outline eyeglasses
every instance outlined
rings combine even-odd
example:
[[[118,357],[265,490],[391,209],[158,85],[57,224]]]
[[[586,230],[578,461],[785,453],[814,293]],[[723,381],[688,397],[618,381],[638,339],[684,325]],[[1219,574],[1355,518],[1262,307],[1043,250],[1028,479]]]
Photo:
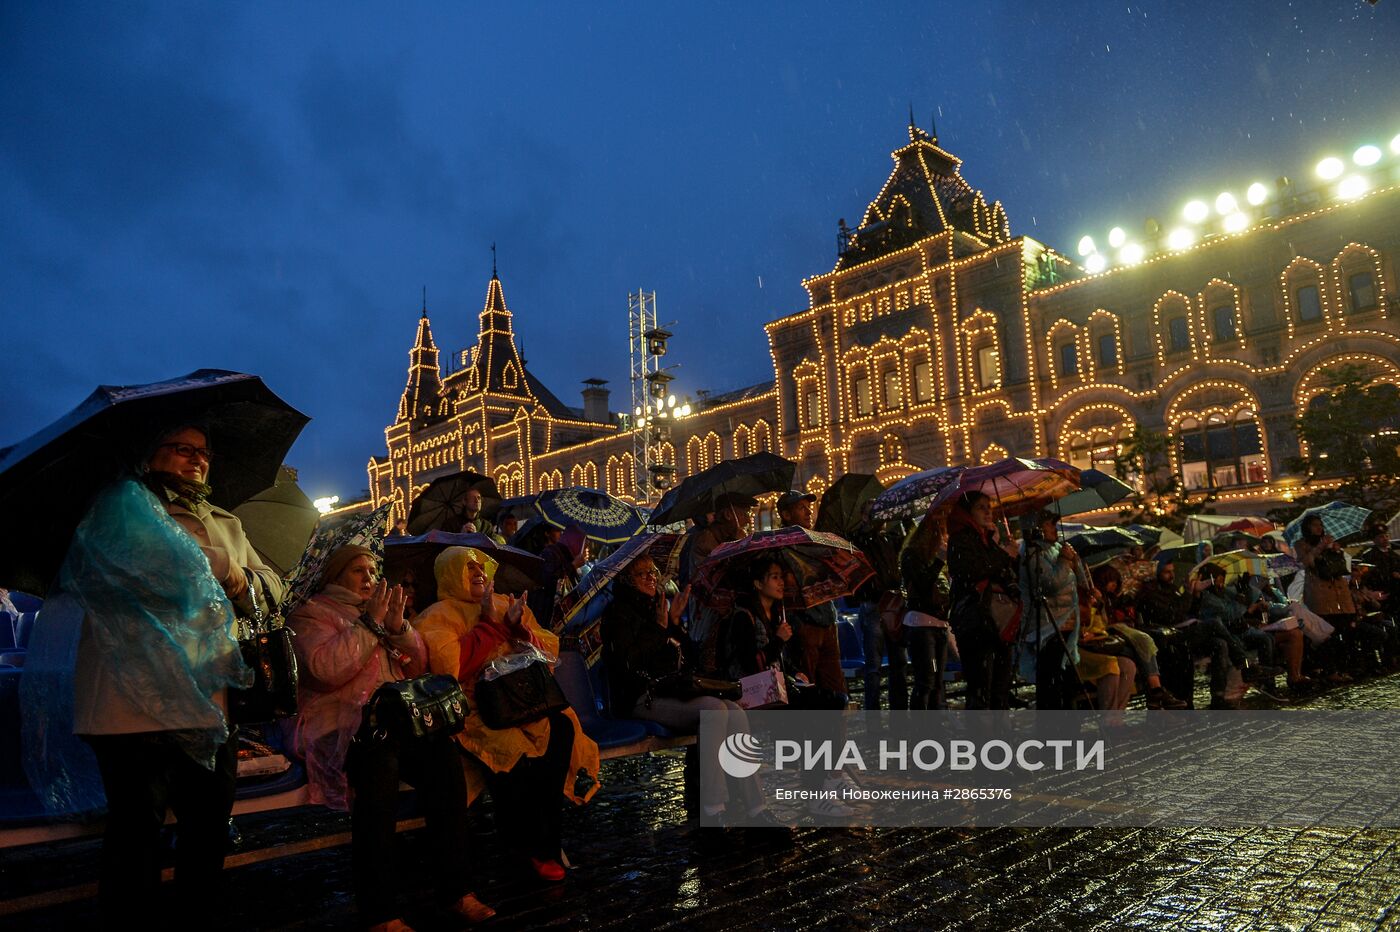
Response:
[[[649,579],[655,579],[659,578],[660,574],[658,570],[654,570],[639,571],[631,573],[630,578],[637,581]]]
[[[197,455],[207,462],[212,462],[213,452],[207,448],[193,446],[188,443],[161,443],[158,448],[170,448],[183,458],[192,459]]]

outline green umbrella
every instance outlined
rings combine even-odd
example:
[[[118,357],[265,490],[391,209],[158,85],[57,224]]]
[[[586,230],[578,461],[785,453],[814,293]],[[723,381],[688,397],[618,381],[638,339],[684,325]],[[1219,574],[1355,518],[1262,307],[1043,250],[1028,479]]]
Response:
[[[821,497],[814,529],[850,538],[861,523],[863,506],[886,489],[874,475],[860,474],[846,474],[835,481]]]
[[[282,576],[286,576],[299,561],[316,527],[320,513],[283,468],[275,485],[257,494],[232,511],[239,519],[250,542],[264,562]]]

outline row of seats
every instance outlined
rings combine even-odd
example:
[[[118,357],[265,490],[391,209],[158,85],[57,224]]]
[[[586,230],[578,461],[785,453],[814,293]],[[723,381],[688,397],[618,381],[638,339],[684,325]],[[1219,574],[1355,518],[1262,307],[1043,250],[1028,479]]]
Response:
[[[22,667],[37,614],[37,611],[26,611],[16,615],[6,611],[0,611],[0,670],[9,667]]]

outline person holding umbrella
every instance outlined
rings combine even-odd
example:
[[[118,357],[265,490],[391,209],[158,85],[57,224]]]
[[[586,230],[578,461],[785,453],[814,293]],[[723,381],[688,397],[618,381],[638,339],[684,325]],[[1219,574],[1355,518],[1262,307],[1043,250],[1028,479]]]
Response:
[[[698,522],[686,532],[679,559],[680,571],[677,583],[684,586],[691,582],[697,570],[718,546],[741,539],[752,518],[752,509],[759,503],[749,494],[736,492],[721,495],[715,501],[715,511],[705,523]],[[720,617],[712,607],[692,597],[688,612],[688,634],[698,654],[698,665],[703,672],[711,672],[718,668],[717,649],[720,636]]]
[[[1353,666],[1360,647],[1355,629],[1357,614],[1347,579],[1348,571],[1344,552],[1332,535],[1328,534],[1321,513],[1310,513],[1301,521],[1301,535],[1294,545],[1295,555],[1304,568],[1304,589],[1303,602],[1308,609],[1321,616],[1335,628],[1336,636],[1328,641],[1339,655],[1332,661],[1339,667],[1328,675],[1328,681],[1334,684],[1348,683],[1353,679],[1346,670]]]
[[[967,682],[965,708],[970,709],[1005,709],[1009,708],[1011,681],[1011,647],[993,628],[983,609],[984,594],[997,593],[1013,598],[1017,598],[1017,547],[1015,542],[1002,536],[994,517],[991,498],[981,492],[971,491],[958,495],[949,513],[948,566],[951,584],[952,625]]]
[[[834,601],[827,601],[814,606],[789,613],[789,622],[793,628],[798,652],[799,668],[811,683],[830,694],[843,697],[840,707],[844,707],[847,688],[841,665],[839,639],[836,627],[837,615]],[[813,506],[817,496],[791,488],[777,499],[777,510],[784,527],[799,527],[810,531],[813,526]]]
[[[144,456],[140,483],[121,483],[101,496],[76,533],[62,577],[62,589],[77,598],[86,611],[75,662],[74,731],[88,741],[97,758],[109,807],[98,886],[103,914],[115,924],[148,922],[159,891],[161,860],[160,829],[171,806],[179,822],[175,876],[181,916],[190,921],[217,900],[236,778],[236,730],[227,726],[227,686],[239,685],[244,668],[233,633],[233,611],[211,610],[189,591],[208,580],[214,595],[247,617],[256,607],[272,611],[283,593],[281,579],[258,558],[234,514],[209,503],[210,433],[205,427],[182,423],[159,433]]]

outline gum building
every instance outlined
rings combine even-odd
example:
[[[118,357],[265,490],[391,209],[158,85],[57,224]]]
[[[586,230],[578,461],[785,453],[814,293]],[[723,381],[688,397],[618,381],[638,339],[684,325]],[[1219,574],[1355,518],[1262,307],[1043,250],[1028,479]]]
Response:
[[[935,464],[991,462],[1007,455],[1053,455],[1079,466],[1108,468],[1135,426],[1173,437],[1172,465],[1188,490],[1255,512],[1289,495],[1299,480],[1284,464],[1299,451],[1292,421],[1321,397],[1328,367],[1356,363],[1378,383],[1400,387],[1400,302],[1396,289],[1400,194],[1393,165],[1343,189],[1298,193],[1285,184],[1244,206],[1218,201],[1219,217],[1155,243],[1126,244],[1111,267],[1090,248],[1083,265],[1030,237],[1013,235],[1006,211],[963,178],[961,161],[912,123],[884,185],[853,229],[842,222],[836,266],[803,282],[809,305],[764,325],[774,368],[753,386],[704,397],[651,448],[651,462],[675,467],[675,481],[724,459],[767,449],[797,462],[799,483],[816,492],[845,472],[873,473],[886,483]],[[445,373],[426,313],[420,320],[396,417],[385,430],[387,455],[369,460],[372,504],[392,499],[397,517],[430,480],[466,467],[493,477],[506,497],[578,484],[636,501],[645,501],[649,476],[637,463],[627,417],[610,412],[606,388],[590,384],[577,407],[565,404],[524,367],[502,283],[492,274],[473,347],[453,356]]]

